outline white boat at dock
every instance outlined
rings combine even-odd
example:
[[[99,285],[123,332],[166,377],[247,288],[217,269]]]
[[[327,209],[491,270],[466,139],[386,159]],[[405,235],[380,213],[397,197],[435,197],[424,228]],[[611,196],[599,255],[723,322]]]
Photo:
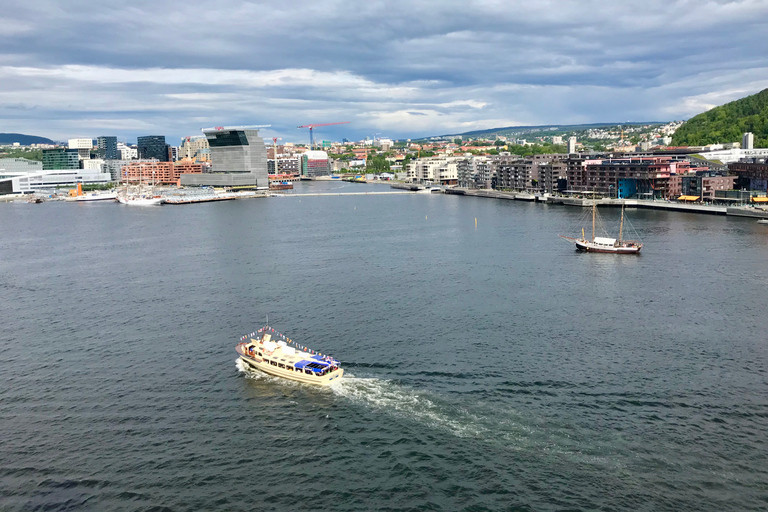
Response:
[[[132,206],[158,206],[163,204],[166,200],[161,196],[152,196],[130,195],[117,196],[116,200],[121,204]]]
[[[117,199],[117,192],[103,192],[101,193],[97,192],[93,192],[82,195],[76,197],[75,200],[77,202],[83,202],[98,201],[111,200],[113,201]]]
[[[257,331],[241,337],[241,342],[235,347],[240,359],[250,369],[257,370],[278,377],[309,384],[325,386],[342,379],[344,371],[337,360],[325,354],[321,354],[297,344],[267,325]]]

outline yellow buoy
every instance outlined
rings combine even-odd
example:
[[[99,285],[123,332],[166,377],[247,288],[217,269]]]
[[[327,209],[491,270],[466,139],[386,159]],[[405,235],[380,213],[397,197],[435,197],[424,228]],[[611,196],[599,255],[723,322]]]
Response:
[[[477,218],[475,218],[475,226],[477,229]]]

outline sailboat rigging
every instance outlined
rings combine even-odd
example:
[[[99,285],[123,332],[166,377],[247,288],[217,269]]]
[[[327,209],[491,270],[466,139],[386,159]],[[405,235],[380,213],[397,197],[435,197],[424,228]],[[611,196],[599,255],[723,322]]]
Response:
[[[560,237],[575,244],[577,251],[623,254],[639,254],[643,244],[638,240],[624,240],[625,209],[622,203],[620,226],[618,238],[600,237],[595,236],[596,224],[599,219],[596,201],[593,201],[592,208],[592,235],[590,240],[586,238],[583,227],[581,238],[577,238],[560,235]]]

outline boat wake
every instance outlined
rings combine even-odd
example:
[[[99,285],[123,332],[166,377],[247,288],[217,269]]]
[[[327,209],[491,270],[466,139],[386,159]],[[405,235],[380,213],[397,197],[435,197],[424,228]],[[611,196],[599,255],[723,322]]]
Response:
[[[418,392],[388,380],[373,378],[359,378],[345,376],[343,380],[330,386],[331,391],[336,395],[379,411],[411,420],[435,429],[446,431],[458,437],[471,438],[486,438],[493,434],[487,418],[475,411],[472,411],[447,401],[442,397],[425,392]]]
[[[585,451],[575,439],[578,435],[570,425],[559,425],[551,421],[544,426],[540,419],[524,416],[513,409],[479,403],[463,404],[432,392],[424,390],[415,390],[389,380],[374,378],[362,378],[346,373],[343,379],[326,387],[311,387],[319,391],[328,391],[341,398],[379,413],[411,422],[461,438],[478,440],[508,450],[541,454],[545,453],[549,456],[562,457],[571,462],[582,462],[604,466],[616,466],[617,462],[603,456]],[[238,359],[235,366],[249,378],[300,387],[309,385],[274,377],[249,369]],[[592,439],[591,443],[606,444],[600,439]]]

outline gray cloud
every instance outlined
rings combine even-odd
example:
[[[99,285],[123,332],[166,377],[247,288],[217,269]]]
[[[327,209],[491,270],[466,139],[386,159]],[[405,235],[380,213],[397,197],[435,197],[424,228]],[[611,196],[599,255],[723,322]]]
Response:
[[[165,133],[172,140],[212,124],[273,124],[264,134],[281,136],[285,140],[304,140],[307,136],[294,127],[311,122],[353,121],[347,126],[324,128],[320,137],[355,138],[376,132],[398,138],[509,125],[680,119],[768,86],[768,56],[764,51],[768,37],[768,2],[761,0],[735,2],[649,1],[612,2],[605,0],[525,2],[480,0],[465,2],[419,0],[407,2],[292,1],[277,3],[235,1],[170,3],[166,0],[119,2],[12,0],[0,22],[0,121],[7,131],[21,131],[59,138],[113,133],[127,140],[148,133]]]

